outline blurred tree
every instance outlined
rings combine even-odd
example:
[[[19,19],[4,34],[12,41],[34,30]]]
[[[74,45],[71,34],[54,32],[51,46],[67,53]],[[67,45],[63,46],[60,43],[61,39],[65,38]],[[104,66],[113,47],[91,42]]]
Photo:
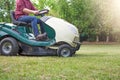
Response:
[[[10,22],[10,16],[9,13],[10,15],[10,10],[13,10],[14,8],[14,1],[16,0],[0,0],[0,22]]]

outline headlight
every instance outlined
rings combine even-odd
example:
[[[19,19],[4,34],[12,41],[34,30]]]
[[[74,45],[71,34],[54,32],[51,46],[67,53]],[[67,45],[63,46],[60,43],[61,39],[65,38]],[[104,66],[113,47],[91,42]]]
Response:
[[[79,42],[79,37],[75,37],[74,40],[74,42]]]

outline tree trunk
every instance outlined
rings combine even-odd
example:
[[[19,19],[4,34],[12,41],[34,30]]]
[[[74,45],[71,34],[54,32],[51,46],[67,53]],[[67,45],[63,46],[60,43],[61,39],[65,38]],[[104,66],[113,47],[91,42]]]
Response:
[[[109,42],[109,35],[107,35],[106,42]]]
[[[96,38],[96,42],[99,42],[99,36],[97,34]]]

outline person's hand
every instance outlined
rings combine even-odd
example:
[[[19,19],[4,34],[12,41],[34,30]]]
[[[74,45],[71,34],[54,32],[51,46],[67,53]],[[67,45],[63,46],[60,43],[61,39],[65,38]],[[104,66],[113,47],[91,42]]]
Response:
[[[34,14],[37,15],[39,14],[39,11],[33,11]]]

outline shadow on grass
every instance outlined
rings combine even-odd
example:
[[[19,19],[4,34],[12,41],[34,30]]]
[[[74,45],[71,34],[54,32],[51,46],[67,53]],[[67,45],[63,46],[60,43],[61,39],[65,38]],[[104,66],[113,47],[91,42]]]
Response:
[[[110,56],[112,56],[105,53],[100,53],[102,54],[76,54],[72,57],[101,57]]]
[[[76,54],[72,56],[73,58],[76,57],[100,57],[110,56],[112,55],[108,55],[107,53],[97,53],[99,54],[95,53],[87,53],[89,54],[85,53],[87,54],[81,53],[83,54]],[[56,55],[20,55],[12,56],[8,56],[0,55],[0,57],[50,57],[57,58],[55,57],[61,58],[63,58]],[[70,56],[69,58],[71,58]]]

